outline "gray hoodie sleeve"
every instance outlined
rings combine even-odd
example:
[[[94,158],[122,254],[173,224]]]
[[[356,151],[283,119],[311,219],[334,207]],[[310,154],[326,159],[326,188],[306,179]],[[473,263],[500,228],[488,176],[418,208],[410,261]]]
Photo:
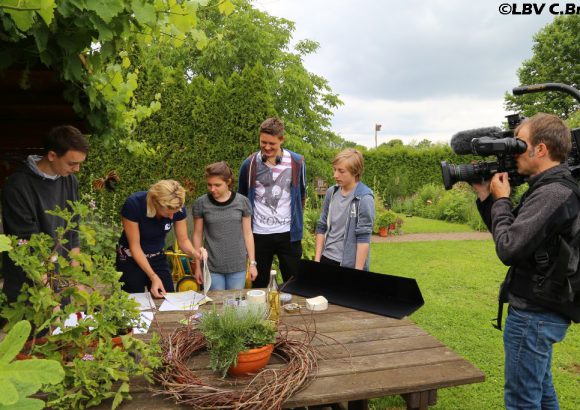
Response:
[[[359,211],[358,220],[355,232],[356,235],[357,243],[370,243],[373,227],[375,215],[375,211],[374,198],[372,195],[364,195],[360,200],[359,207]]]
[[[322,211],[316,226],[315,233],[318,234],[325,234],[328,229],[327,222],[330,203],[332,196],[332,191],[335,189],[332,187],[327,190],[322,208]]]

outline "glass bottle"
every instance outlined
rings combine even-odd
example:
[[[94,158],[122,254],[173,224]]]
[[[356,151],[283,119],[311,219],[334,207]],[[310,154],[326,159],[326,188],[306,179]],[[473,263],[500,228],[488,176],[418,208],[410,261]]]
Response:
[[[277,284],[276,279],[276,270],[270,270],[270,279],[267,290],[268,295],[269,315],[269,319],[276,322],[279,320],[280,312],[280,295]]]

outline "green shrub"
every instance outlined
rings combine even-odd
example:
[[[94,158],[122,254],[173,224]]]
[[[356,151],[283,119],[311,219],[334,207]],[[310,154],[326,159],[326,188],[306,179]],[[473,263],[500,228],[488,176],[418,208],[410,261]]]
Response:
[[[408,216],[419,216],[425,218],[442,220],[452,222],[467,224],[474,229],[483,231],[487,229],[483,223],[480,216],[475,203],[476,198],[475,194],[469,185],[460,183],[455,185],[451,190],[446,191],[441,185],[431,183],[423,186],[419,189],[417,193],[405,198],[399,198],[393,202],[393,210]]]
[[[417,194],[422,203],[426,204],[433,203],[437,202],[443,195],[444,191],[441,185],[439,184],[430,183],[425,185],[420,188]]]

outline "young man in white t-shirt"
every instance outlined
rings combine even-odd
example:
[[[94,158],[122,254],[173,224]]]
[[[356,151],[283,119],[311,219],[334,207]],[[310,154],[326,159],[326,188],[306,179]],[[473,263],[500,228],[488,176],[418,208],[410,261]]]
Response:
[[[280,265],[280,269],[285,282],[296,273],[302,253],[303,209],[306,195],[305,164],[302,156],[282,147],[284,140],[284,124],[277,118],[268,118],[261,124],[259,136],[260,150],[250,155],[243,163],[240,170],[238,192],[249,198],[253,208],[252,226],[254,237],[258,274],[253,287],[267,287],[273,256],[277,254]]]

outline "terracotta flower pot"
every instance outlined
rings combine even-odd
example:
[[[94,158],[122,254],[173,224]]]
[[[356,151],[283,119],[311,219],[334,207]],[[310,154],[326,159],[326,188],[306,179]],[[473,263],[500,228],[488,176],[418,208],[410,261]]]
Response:
[[[268,363],[274,348],[273,344],[269,344],[262,347],[248,350],[238,353],[237,366],[228,368],[228,374],[232,376],[246,376],[252,373],[255,373],[265,367]]]
[[[114,347],[118,347],[123,348],[123,345],[122,336],[127,335],[132,336],[133,334],[133,328],[129,328],[125,334],[123,335],[119,335],[112,338],[112,343]]]
[[[388,235],[388,231],[387,227],[380,227],[379,230],[379,236],[383,237],[387,237]]]

